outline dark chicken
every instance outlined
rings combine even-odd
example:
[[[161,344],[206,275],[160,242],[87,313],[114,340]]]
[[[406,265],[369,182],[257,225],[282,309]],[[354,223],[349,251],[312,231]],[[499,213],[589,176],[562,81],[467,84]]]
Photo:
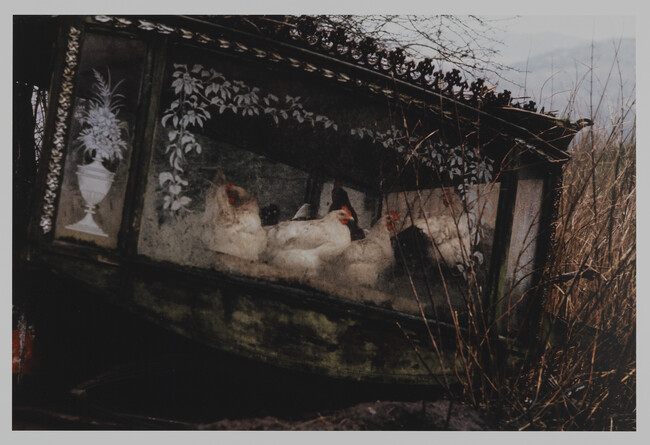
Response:
[[[350,211],[353,218],[354,218],[348,225],[351,234],[351,238],[353,241],[365,238],[365,234],[358,224],[358,217],[349,199],[347,192],[342,187],[342,182],[336,179],[331,194],[332,202],[329,208],[330,212],[346,207]]]

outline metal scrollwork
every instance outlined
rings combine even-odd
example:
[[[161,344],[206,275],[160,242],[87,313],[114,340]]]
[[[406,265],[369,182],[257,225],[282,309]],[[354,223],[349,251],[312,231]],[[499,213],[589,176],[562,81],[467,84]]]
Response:
[[[52,230],[52,220],[55,210],[54,204],[56,199],[62,170],[63,154],[65,147],[67,127],[66,123],[72,103],[73,80],[78,59],[81,31],[73,26],[69,31],[65,61],[66,65],[63,71],[63,79],[61,83],[61,91],[59,95],[56,116],[55,132],[53,138],[53,145],[48,166],[48,172],[46,180],[46,188],[44,196],[43,213],[41,217],[40,226],[45,235]]]
[[[285,16],[283,20],[267,20],[253,16],[240,17],[236,16],[226,17],[206,16],[205,20],[221,24],[225,23],[235,28],[245,28],[253,23],[256,29],[280,41],[287,41],[296,46],[303,46],[313,51],[332,56],[412,84],[475,107],[498,107],[509,106],[537,112],[536,105],[533,101],[523,104],[513,101],[510,92],[506,90],[500,93],[495,93],[492,88],[487,88],[482,78],[469,83],[461,77],[459,70],[455,69],[445,73],[434,66],[432,59],[427,58],[416,63],[406,57],[403,48],[385,49],[373,38],[356,39],[349,36],[344,29],[322,29],[312,16]],[[207,45],[216,45],[220,48],[236,52],[249,54],[254,57],[268,60],[275,63],[282,61],[294,68],[299,69],[343,82],[352,82],[374,94],[384,94],[384,90],[366,82],[341,73],[337,73],[291,57],[284,58],[274,52],[228,40],[225,35],[211,37],[200,33],[193,34],[185,30],[143,20],[133,25],[139,29],[167,34],[175,34],[184,39]],[[95,20],[102,23],[112,23],[116,28],[124,24],[118,17],[96,16]],[[389,93],[386,97],[394,97],[395,93]]]
[[[240,53],[247,53],[257,58],[262,58],[274,63],[283,62],[294,68],[303,70],[312,73],[317,73],[328,79],[335,79],[339,82],[346,83],[355,82],[356,86],[365,87],[373,94],[382,94],[382,89],[377,86],[328,69],[318,67],[310,63],[290,57],[285,57],[275,52],[265,50],[229,40],[223,36],[217,36],[213,38],[201,33],[194,33],[182,28],[175,28],[146,20],[139,19],[136,23],[130,21],[132,27],[142,30],[168,34],[175,34],[185,40],[191,40],[204,45],[216,45],[221,49],[225,49]],[[357,53],[363,57],[355,48],[342,30],[338,30],[325,40],[321,37],[314,40],[321,46],[322,51],[335,53],[344,56],[354,57]],[[387,55],[383,52],[374,53],[363,59],[368,60],[374,58],[373,65],[377,65],[379,60],[383,60],[383,70],[386,71],[386,63],[393,64],[395,60],[403,59],[402,52],[398,51]],[[94,20],[100,23],[108,23],[117,28],[124,28],[125,21],[118,17],[102,16],[94,16]],[[289,39],[304,40],[300,33],[294,29],[289,35]],[[377,48],[373,41],[370,39],[363,42],[362,48]],[[351,48],[357,52],[350,56]],[[393,97],[392,93],[387,97]]]

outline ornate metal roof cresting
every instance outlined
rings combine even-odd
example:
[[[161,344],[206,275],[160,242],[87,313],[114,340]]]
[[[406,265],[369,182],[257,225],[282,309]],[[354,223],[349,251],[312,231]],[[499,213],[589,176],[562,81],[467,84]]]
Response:
[[[63,151],[66,145],[67,122],[72,103],[71,98],[74,85],[73,80],[78,61],[80,30],[72,26],[69,31],[65,62],[57,108],[55,130],[53,138],[51,154],[48,166],[49,170],[47,175],[45,192],[44,196],[43,213],[41,217],[40,225],[45,235],[52,230],[52,220],[55,210],[55,202],[60,183],[63,157]]]
[[[284,16],[281,21],[267,20],[262,16],[200,16],[204,20],[236,29],[247,29],[255,21],[255,31],[278,41],[301,47],[384,74],[474,107],[509,106],[536,112],[535,103],[521,104],[512,100],[510,91],[495,93],[481,78],[468,84],[457,69],[445,73],[440,69],[436,70],[432,59],[425,59],[417,63],[407,58],[402,48],[390,50],[381,48],[376,40],[369,37],[358,41],[347,35],[344,29],[321,30],[311,16]],[[310,73],[317,73],[326,78],[333,78],[343,83],[354,83],[358,87],[364,87],[374,94],[382,94],[390,99],[396,99],[439,113],[438,107],[402,94],[396,95],[395,91],[383,87],[376,83],[324,68],[305,61],[282,55],[277,52],[249,46],[231,40],[220,30],[212,37],[205,34],[142,19],[130,20],[125,18],[101,15],[92,17],[98,23],[109,24],[117,29],[131,28],[175,36],[204,45],[241,54],[246,54],[275,63],[281,62]]]
[[[513,100],[508,90],[498,93],[486,85],[486,80],[480,78],[470,82],[461,77],[461,70],[455,69],[445,73],[439,66],[437,70],[433,59],[427,58],[417,61],[408,58],[405,50],[399,47],[390,49],[372,37],[354,38],[343,28],[325,29],[314,16],[201,16],[202,19],[216,23],[229,25],[252,32],[258,32],[276,39],[345,61],[403,81],[475,107],[514,107],[536,112],[537,108],[535,102],[522,103]]]

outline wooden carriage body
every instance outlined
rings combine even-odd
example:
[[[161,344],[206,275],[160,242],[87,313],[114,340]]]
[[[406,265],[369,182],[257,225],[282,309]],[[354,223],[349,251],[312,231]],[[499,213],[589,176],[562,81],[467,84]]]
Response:
[[[308,19],[221,17],[87,17],[57,17],[46,21],[57,33],[51,78],[46,79],[50,97],[37,181],[33,189],[29,229],[14,267],[50,271],[96,291],[88,298],[100,298],[172,331],[213,348],[283,367],[339,378],[380,382],[428,384],[444,372],[431,344],[432,331],[446,361],[453,364],[456,336],[451,316],[433,317],[434,301],[424,303],[411,294],[429,286],[445,308],[442,282],[408,284],[412,277],[397,269],[384,289],[347,285],[326,274],[310,278],[277,270],[265,263],[209,249],[202,240],[199,230],[210,183],[217,171],[255,195],[260,211],[272,212],[268,224],[291,219],[302,204],[310,204],[314,219],[327,214],[334,184],[342,184],[357,212],[360,227],[368,229],[389,209],[402,215],[400,231],[417,217],[451,209],[466,210],[460,197],[475,196],[485,222],[484,240],[485,298],[498,311],[508,310],[508,301],[525,300],[525,310],[540,310],[543,291],[537,285],[543,278],[567,146],[581,126],[511,104],[508,96],[489,93],[478,84],[475,92],[463,87],[458,79],[440,76],[427,64],[410,65],[396,52],[385,53],[338,35],[315,30]],[[450,166],[411,162],[425,145],[430,150],[472,149],[491,160],[490,175],[467,184],[450,173]],[[82,165],[101,164],[89,176],[111,176],[103,197],[81,188]],[[17,57],[16,76],[25,78],[40,51],[33,50],[30,56]],[[450,296],[462,314],[463,286]],[[31,45],[42,49],[45,30]],[[92,146],[102,136],[105,146]]]

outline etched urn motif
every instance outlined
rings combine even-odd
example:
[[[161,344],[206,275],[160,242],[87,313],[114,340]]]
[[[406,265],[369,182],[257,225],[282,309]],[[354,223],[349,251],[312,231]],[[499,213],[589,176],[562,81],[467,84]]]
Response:
[[[104,199],[111,187],[114,179],[114,174],[105,168],[99,159],[95,159],[92,163],[85,165],[78,165],[76,174],[78,178],[79,188],[82,196],[86,204],[85,209],[85,215],[81,220],[76,223],[66,226],[67,229],[78,231],[104,237],[108,236],[98,225],[93,218],[96,206]]]
[[[115,174],[105,167],[103,163],[115,164],[123,158],[123,154],[128,148],[127,136],[128,124],[119,118],[119,113],[123,106],[121,102],[124,96],[115,92],[122,82],[121,80],[111,88],[110,71],[107,80],[98,71],[93,70],[95,81],[93,88],[94,93],[80,113],[79,121],[81,125],[81,129],[76,139],[83,149],[83,157],[94,160],[90,163],[78,165],[76,171],[80,191],[85,204],[85,216],[76,223],[66,226],[67,229],[104,237],[108,236],[99,226],[93,218],[98,204],[106,197],[113,183]]]

